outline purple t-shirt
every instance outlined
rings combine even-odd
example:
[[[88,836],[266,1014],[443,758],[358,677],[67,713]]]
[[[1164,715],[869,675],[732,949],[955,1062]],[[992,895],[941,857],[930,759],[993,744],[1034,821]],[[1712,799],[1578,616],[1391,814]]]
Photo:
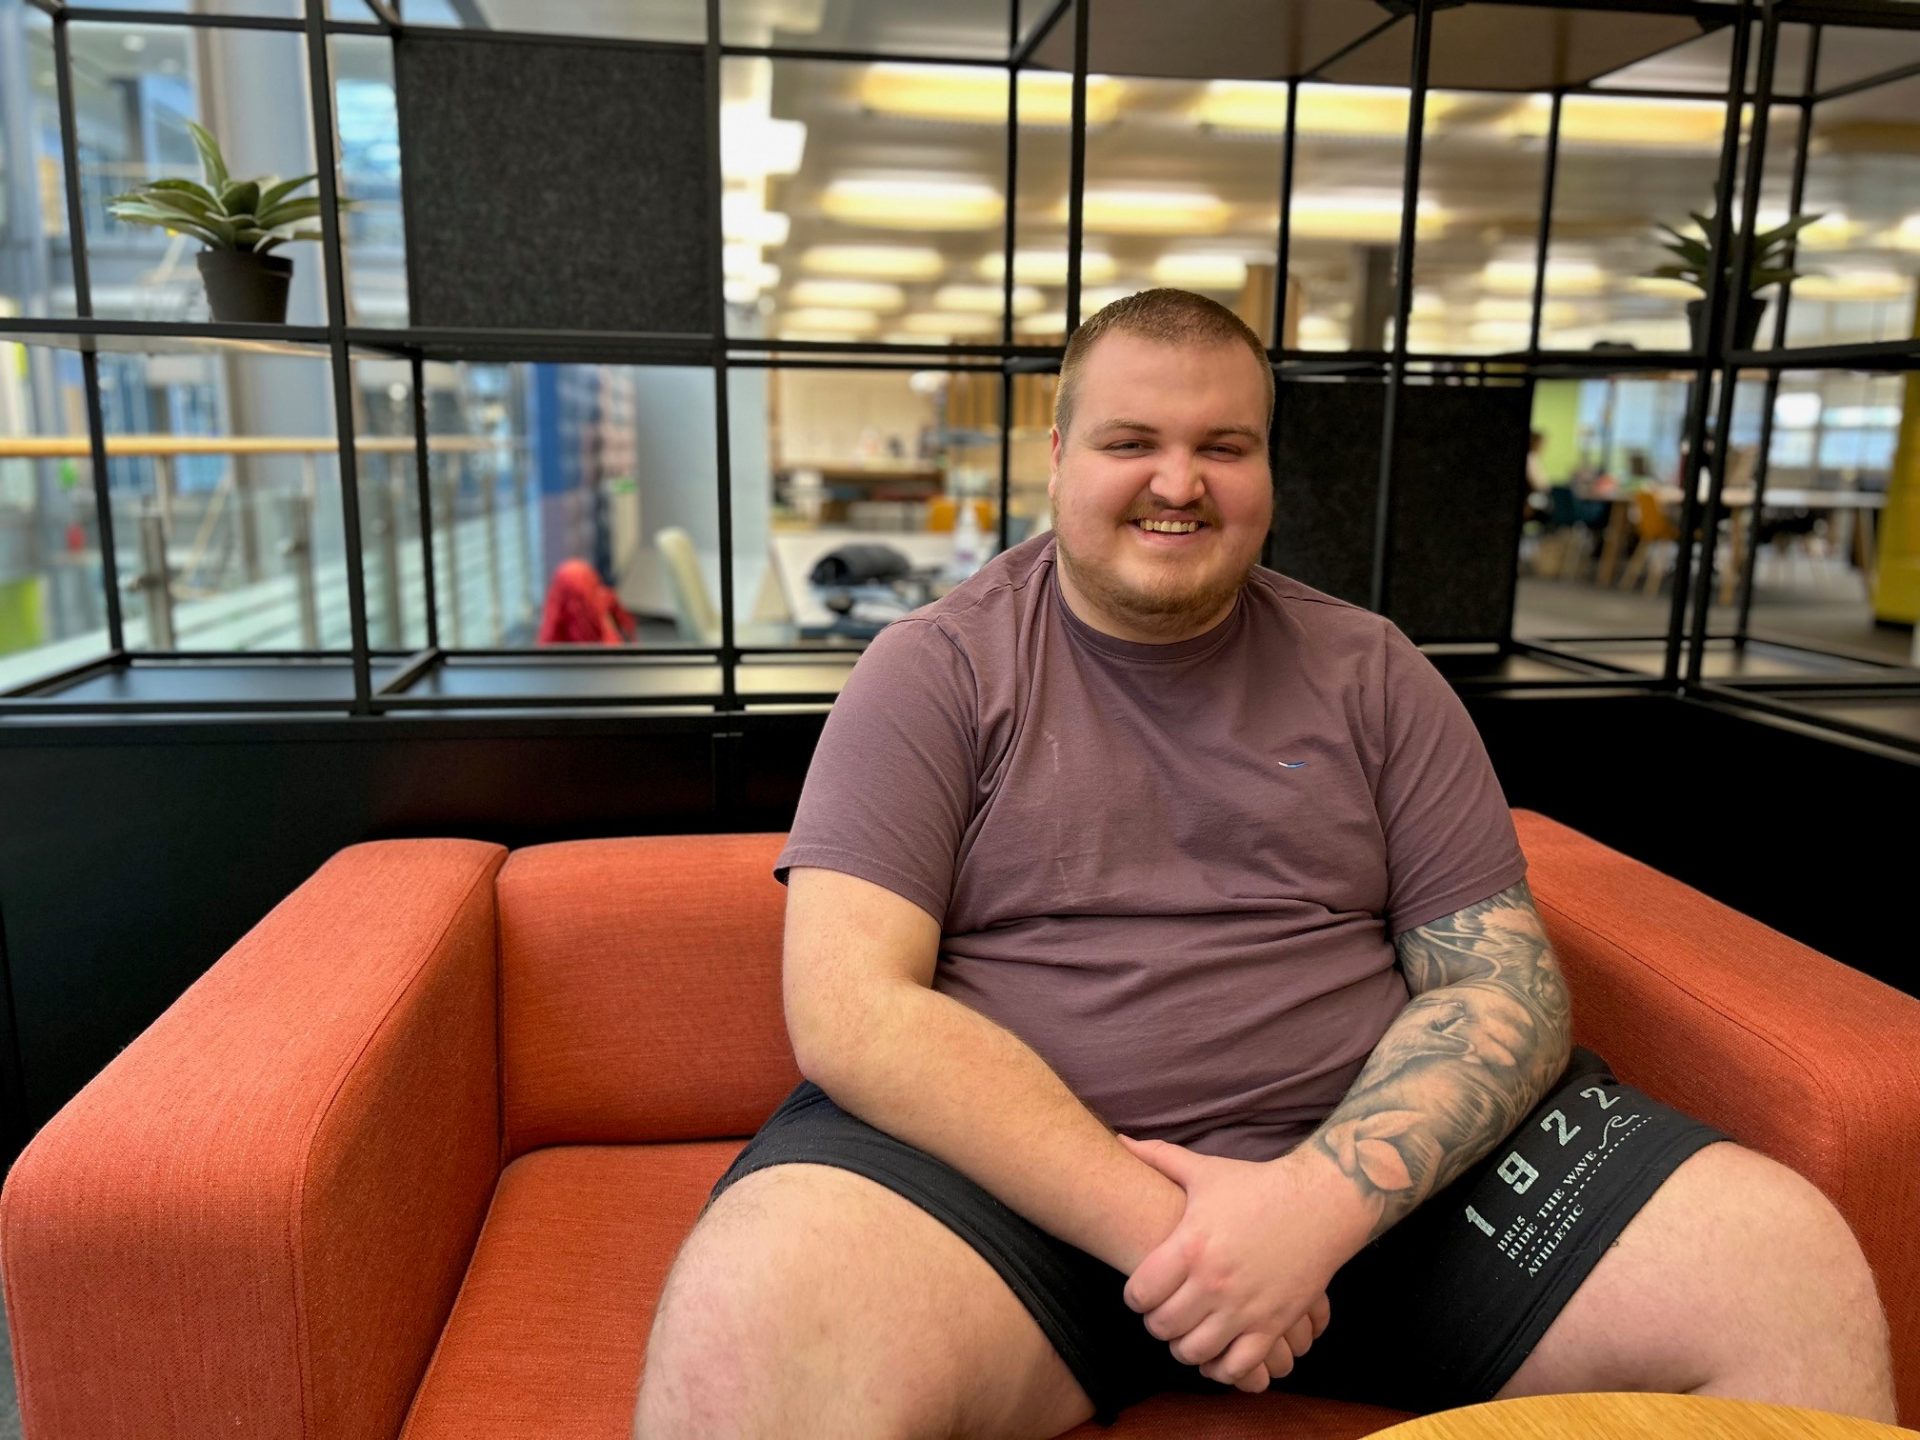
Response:
[[[1073,614],[1058,586],[1050,531],[1005,552],[946,597],[886,627],[863,653],[827,718],[775,876],[804,865],[852,873],[904,896],[941,921],[942,937],[933,986],[1021,1037],[1109,1127],[1236,1159],[1271,1160],[1303,1140],[1344,1096],[1409,994],[1390,939],[1517,884],[1527,870],[1508,808],[1479,736],[1453,689],[1397,627],[1378,615],[1256,566],[1228,617],[1202,635],[1166,645],[1128,642],[1098,632]]]

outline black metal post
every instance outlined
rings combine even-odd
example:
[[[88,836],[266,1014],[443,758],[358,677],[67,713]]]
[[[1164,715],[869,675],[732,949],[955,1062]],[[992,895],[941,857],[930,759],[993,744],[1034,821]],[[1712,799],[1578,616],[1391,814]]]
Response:
[[[726,344],[726,313],[722,206],[723,178],[720,115],[722,77],[721,0],[706,0],[706,123],[708,227],[711,249],[713,352],[721,632],[722,709],[731,712],[738,708],[738,652],[733,578],[729,366]],[[716,775],[732,772],[716,751]]]
[[[420,540],[422,555],[428,647],[438,652],[439,642],[435,564],[432,540],[432,516],[427,408],[425,401],[424,363],[417,351],[410,359]]]
[[[354,691],[353,714],[371,714],[370,646],[368,636],[354,419],[351,360],[346,333],[346,296],[338,204],[337,167],[325,8],[327,0],[305,0],[306,36],[316,166],[321,202],[322,250],[326,273],[328,330],[336,415]]]
[[[1281,151],[1280,188],[1275,280],[1274,315],[1271,346],[1277,350],[1284,347],[1286,336],[1286,315],[1291,244],[1291,204],[1293,188],[1299,80],[1288,80],[1285,125]]]
[[[1084,220],[1086,89],[1090,0],[1073,0],[1074,24],[1073,71],[1071,87],[1069,203],[1068,223],[1067,334],[1069,338],[1079,325],[1081,315],[1082,247]]]
[[[1552,95],[1546,150],[1540,215],[1536,246],[1536,274],[1531,305],[1529,353],[1538,353],[1540,346],[1547,264],[1550,245],[1564,92],[1557,88]]]
[[[1731,296],[1723,317],[1722,367],[1716,418],[1716,432],[1709,456],[1709,491],[1702,529],[1701,557],[1686,671],[1686,684],[1699,683],[1713,590],[1717,530],[1732,447],[1732,422],[1737,396],[1739,372],[1734,356],[1747,299],[1760,191],[1763,186],[1772,94],[1772,71],[1777,59],[1779,22],[1774,0],[1762,0],[1762,28],[1753,120],[1748,142],[1746,176],[1741,195],[1741,225],[1733,239],[1729,258]],[[1756,507],[1749,516],[1756,531],[1759,513]]]
[[[1416,0],[1409,120],[1403,184],[1403,207],[1396,259],[1395,296],[1395,331],[1388,371],[1376,505],[1369,608],[1385,616],[1390,602],[1393,468],[1396,450],[1399,398],[1404,385],[1414,273],[1415,239],[1428,71],[1430,59],[1433,0]]]
[[[1682,509],[1661,683],[1663,689],[1680,688],[1680,648],[1691,593],[1692,559],[1690,540],[1699,519],[1698,473],[1705,444],[1708,396],[1722,358],[1723,320],[1729,308],[1728,285],[1729,268],[1719,258],[1727,255],[1732,232],[1731,205],[1744,99],[1753,0],[1740,0],[1734,27],[1725,125],[1716,178],[1713,232],[1707,240],[1714,267],[1708,283],[1701,347],[1696,356],[1697,375],[1691,386],[1681,479]]]
[[[1758,450],[1753,481],[1752,529],[1741,579],[1733,643],[1737,651],[1743,650],[1748,640],[1759,544],[1758,537],[1770,468],[1770,449],[1774,426],[1774,413],[1782,372],[1770,366],[1767,373]],[[1787,218],[1799,215],[1803,201],[1815,107],[1810,103],[1800,107]],[[1802,93],[1811,95],[1816,84],[1822,28],[1813,24],[1809,33]],[[1784,349],[1792,281],[1780,284],[1774,318],[1773,350]],[[1790,238],[1786,252],[1786,268],[1791,269],[1797,255],[1798,237]]]

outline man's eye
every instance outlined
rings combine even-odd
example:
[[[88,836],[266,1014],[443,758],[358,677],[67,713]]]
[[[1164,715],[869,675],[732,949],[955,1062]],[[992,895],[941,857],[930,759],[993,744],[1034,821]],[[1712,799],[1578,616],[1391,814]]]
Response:
[[[1237,459],[1243,452],[1237,447],[1229,445],[1220,445],[1211,447],[1216,453]]]
[[[1144,445],[1138,441],[1122,441],[1106,447],[1112,451],[1144,449]]]

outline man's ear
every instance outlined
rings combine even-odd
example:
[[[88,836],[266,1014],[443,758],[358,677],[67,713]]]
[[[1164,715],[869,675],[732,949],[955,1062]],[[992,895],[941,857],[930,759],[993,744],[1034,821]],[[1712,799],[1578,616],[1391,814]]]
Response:
[[[1062,439],[1059,429],[1056,425],[1050,429],[1050,453],[1049,476],[1047,490],[1050,502],[1055,501],[1055,489],[1059,471],[1059,463]]]

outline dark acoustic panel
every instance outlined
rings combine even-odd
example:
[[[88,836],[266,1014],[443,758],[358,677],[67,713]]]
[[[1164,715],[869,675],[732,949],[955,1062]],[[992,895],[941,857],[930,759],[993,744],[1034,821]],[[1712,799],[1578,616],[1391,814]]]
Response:
[[[1511,635],[1516,561],[1526,486],[1525,466],[1532,400],[1531,385],[1410,386],[1402,390],[1395,464],[1393,554],[1389,585],[1389,614],[1411,637],[1423,642],[1498,640]]]
[[[712,333],[713,298],[706,177],[708,97],[703,50],[688,47],[622,48],[560,43],[435,38],[408,28],[393,42],[413,321],[422,326]]]
[[[1422,643],[1501,640],[1510,634],[1531,402],[1530,386],[1406,386],[1400,394],[1392,510],[1393,539],[1386,612],[1410,637]],[[1275,518],[1269,565],[1309,585],[1358,604],[1369,605],[1385,395],[1384,383],[1287,382],[1278,401],[1274,452]]]
[[[1277,394],[1273,464],[1275,491],[1271,566],[1302,583],[1362,606],[1370,604],[1370,573],[1385,392],[1384,385],[1357,381],[1284,381]]]

